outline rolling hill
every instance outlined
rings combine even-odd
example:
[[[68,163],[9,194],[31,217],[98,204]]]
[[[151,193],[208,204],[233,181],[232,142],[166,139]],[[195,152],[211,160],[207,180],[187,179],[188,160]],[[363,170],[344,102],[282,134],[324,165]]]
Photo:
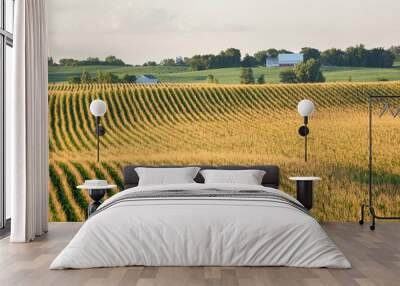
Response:
[[[163,84],[152,86],[143,86],[126,84],[84,85],[55,84],[49,86],[50,187],[49,218],[53,221],[83,221],[86,217],[86,209],[90,199],[85,192],[77,191],[76,186],[89,178],[104,178],[123,189],[121,167],[128,163],[149,165],[160,164],[278,164],[282,170],[281,176],[282,190],[294,195],[295,187],[287,178],[293,175],[317,175],[323,178],[316,186],[313,216],[322,221],[355,221],[359,214],[359,205],[367,193],[367,132],[368,128],[367,111],[367,99],[369,94],[400,95],[400,82],[384,83],[339,83],[282,85],[253,85]],[[374,163],[376,168],[376,187],[377,209],[380,214],[393,215],[400,212],[400,194],[396,189],[400,181],[400,153],[398,119],[385,116],[375,120],[380,124],[375,127],[376,145],[377,151]],[[303,120],[296,112],[296,105],[302,98],[309,98],[315,102],[317,110],[310,120],[311,133],[309,140],[310,161],[306,164],[303,160],[303,139],[296,133]],[[108,110],[102,122],[108,132],[101,140],[101,163],[95,162],[96,146],[94,131],[94,119],[89,112],[89,103],[96,98],[102,98],[107,102]],[[392,107],[400,107],[400,101],[393,100]],[[111,196],[115,191],[110,191],[106,196]]]

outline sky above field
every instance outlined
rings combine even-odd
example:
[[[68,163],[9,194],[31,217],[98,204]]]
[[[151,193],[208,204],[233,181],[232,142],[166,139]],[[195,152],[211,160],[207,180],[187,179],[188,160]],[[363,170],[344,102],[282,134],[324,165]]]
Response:
[[[178,56],[191,56],[195,54],[216,53],[223,49],[233,47],[241,49],[242,53],[250,53],[269,48],[282,48],[297,51],[306,45],[322,49],[333,47],[342,48],[362,42],[368,47],[399,45],[400,25],[399,16],[400,0],[220,0],[103,0],[48,0],[49,36],[49,53],[56,59],[71,57],[81,59],[91,56],[104,57],[108,55],[114,55],[131,64],[141,64],[149,60],[159,61],[164,58],[174,58]]]

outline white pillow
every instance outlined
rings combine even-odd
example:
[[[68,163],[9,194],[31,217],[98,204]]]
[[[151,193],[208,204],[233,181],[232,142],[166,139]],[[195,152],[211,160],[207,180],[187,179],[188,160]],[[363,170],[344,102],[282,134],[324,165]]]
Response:
[[[138,185],[141,186],[155,185],[176,184],[195,183],[194,180],[200,169],[199,167],[170,168],[152,168],[138,167],[134,169],[137,172],[139,179]]]
[[[205,184],[217,183],[236,184],[259,185],[261,185],[264,176],[266,172],[261,170],[221,170],[207,169],[200,172],[205,180]]]

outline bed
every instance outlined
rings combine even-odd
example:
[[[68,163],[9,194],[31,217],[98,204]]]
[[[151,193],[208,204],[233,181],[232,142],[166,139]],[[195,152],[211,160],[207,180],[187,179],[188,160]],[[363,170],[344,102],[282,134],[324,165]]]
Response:
[[[123,168],[125,190],[106,200],[99,208],[84,224],[72,240],[50,265],[50,269],[89,268],[99,267],[142,266],[282,266],[316,268],[322,267],[337,268],[351,268],[350,263],[317,222],[299,202],[279,189],[279,170],[278,166],[225,166],[221,167],[201,166],[200,169],[261,170],[266,171],[260,185],[230,184],[204,184],[204,177],[199,173],[194,179],[195,183],[145,186],[138,186],[139,178],[135,166],[127,166]]]

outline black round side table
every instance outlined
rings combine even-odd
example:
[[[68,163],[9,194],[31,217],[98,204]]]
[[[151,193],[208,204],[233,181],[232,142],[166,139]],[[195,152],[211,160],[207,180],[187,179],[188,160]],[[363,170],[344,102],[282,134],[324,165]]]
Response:
[[[100,205],[101,205],[102,201],[101,201],[105,194],[108,189],[111,189],[116,188],[116,185],[96,186],[85,185],[81,185],[76,188],[80,189],[84,189],[88,190],[88,193],[90,197],[93,201],[88,207],[88,217],[95,212]]]
[[[303,204],[303,206],[309,210],[311,210],[313,206],[313,182],[321,180],[321,178],[319,177],[290,177],[289,179],[293,181],[296,181],[296,189],[297,197],[296,197],[299,202]]]

